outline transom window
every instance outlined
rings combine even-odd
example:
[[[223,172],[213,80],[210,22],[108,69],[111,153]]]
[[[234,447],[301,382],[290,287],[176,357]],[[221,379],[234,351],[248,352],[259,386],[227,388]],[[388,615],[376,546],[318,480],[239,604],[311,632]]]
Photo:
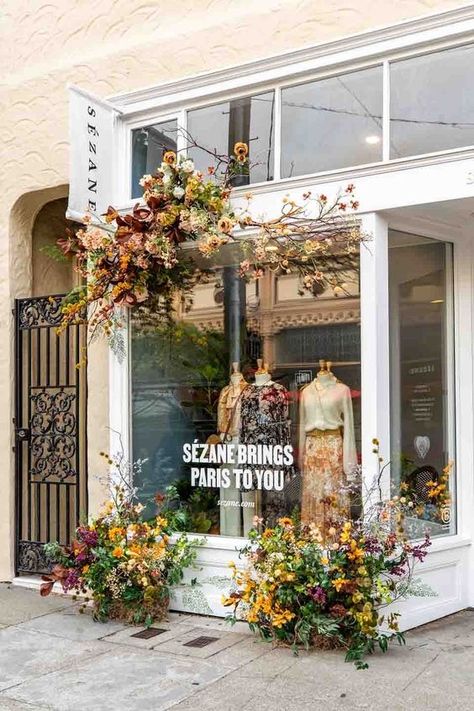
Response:
[[[252,168],[243,182],[252,184],[384,163],[389,161],[474,146],[474,80],[471,69],[474,59],[474,43],[406,58],[389,60],[364,68],[286,86],[276,86],[263,91],[177,112],[175,118],[155,122],[132,130],[131,198],[141,196],[140,175],[154,171],[159,166],[163,151],[169,149],[187,149],[198,169],[204,171],[214,163],[212,153],[228,154],[237,140],[249,143]],[[202,149],[189,145],[189,136],[193,139]]]

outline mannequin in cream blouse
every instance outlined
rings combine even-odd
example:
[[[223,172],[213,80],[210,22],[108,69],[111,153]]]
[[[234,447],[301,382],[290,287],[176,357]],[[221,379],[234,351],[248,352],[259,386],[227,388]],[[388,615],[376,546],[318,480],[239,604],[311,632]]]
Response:
[[[238,443],[241,424],[241,412],[242,392],[249,386],[239,369],[239,362],[233,362],[229,384],[222,389],[219,397],[218,406],[217,428],[222,440],[233,443]],[[220,501],[225,502],[234,502],[238,505],[220,505],[220,535],[239,536],[246,535],[252,526],[252,520],[256,512],[254,506],[241,506],[242,501],[252,502],[255,497],[255,492],[242,492],[234,487],[220,487]],[[231,472],[231,478],[233,478],[232,465],[228,465]],[[242,529],[242,515],[243,517],[243,532]]]
[[[337,494],[339,498],[339,507],[342,514],[349,516],[350,510],[348,494],[339,494],[340,487],[345,485],[357,465],[357,455],[355,443],[352,403],[349,387],[336,379],[324,361],[320,361],[321,368],[316,378],[302,390],[300,401],[300,423],[299,440],[300,466],[303,476],[302,499],[302,522],[324,524],[328,514],[321,500],[329,494]]]

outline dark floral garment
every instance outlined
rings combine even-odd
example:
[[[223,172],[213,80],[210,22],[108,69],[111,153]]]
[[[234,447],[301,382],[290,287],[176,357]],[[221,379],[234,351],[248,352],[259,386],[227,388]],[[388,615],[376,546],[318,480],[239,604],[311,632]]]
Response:
[[[245,444],[286,445],[291,444],[291,432],[289,416],[289,393],[283,385],[276,383],[261,386],[249,385],[243,392],[241,402],[241,418],[240,443]],[[277,518],[288,514],[290,509],[287,499],[285,486],[285,491],[262,491],[262,514],[269,525],[274,525]],[[294,465],[282,465],[268,468],[284,469],[285,485],[294,476]]]
[[[290,444],[290,425],[288,415],[288,391],[283,385],[276,383],[258,386],[253,384],[248,386],[243,392],[241,400],[241,419],[240,442],[244,444],[265,444],[269,445],[280,444]]]

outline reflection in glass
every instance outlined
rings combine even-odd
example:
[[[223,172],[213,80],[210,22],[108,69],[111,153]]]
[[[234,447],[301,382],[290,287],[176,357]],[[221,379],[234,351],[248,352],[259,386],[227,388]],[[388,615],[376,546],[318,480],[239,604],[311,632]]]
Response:
[[[390,68],[390,156],[394,158],[409,156],[473,145],[474,141],[474,82],[472,68],[474,61],[474,46],[470,45],[391,63]]]
[[[283,178],[375,162],[382,160],[382,67],[376,67],[282,89],[281,174]]]
[[[225,264],[221,263],[195,288],[190,309],[177,304],[177,320],[172,326],[141,321],[137,311],[132,324],[132,347],[133,457],[147,460],[136,483],[151,516],[154,512],[153,496],[171,486],[174,493],[173,508],[184,531],[242,537],[247,534],[256,515],[273,524],[279,516],[300,515],[302,500],[318,504],[325,491],[324,486],[313,488],[310,482],[325,482],[320,446],[343,476],[343,440],[352,443],[351,456],[357,459],[360,448],[360,350],[358,258],[354,259],[354,270],[345,274],[348,295],[336,299],[330,291],[318,297],[300,297],[298,276],[268,274],[256,282],[244,283],[230,256]],[[191,461],[184,454],[191,444],[210,442],[245,446],[247,454],[251,447],[266,447],[267,455],[280,456],[277,449],[289,445],[291,455],[264,466],[224,460],[216,464]],[[343,407],[339,407],[328,391],[320,395],[313,382],[318,377],[320,359],[331,360],[330,391],[344,395]],[[320,415],[319,400],[324,400],[325,414],[338,419],[305,422],[302,409],[302,391],[315,389],[305,417],[314,405]],[[318,454],[309,463],[307,442]],[[207,478],[211,469],[216,470],[213,482]],[[344,438],[341,422],[348,428]],[[230,480],[222,478],[226,468]],[[318,438],[310,433],[319,429]]]
[[[245,180],[252,183],[273,180],[273,150],[274,132],[273,127],[274,91],[263,94],[241,98],[189,111],[187,115],[187,130],[190,136],[196,143],[204,148],[222,155],[231,155],[236,142],[243,141],[249,145],[249,156],[251,164],[250,176]],[[189,155],[195,162],[197,168],[206,174],[208,166],[214,166],[214,161],[211,155],[202,149],[190,148]]]
[[[417,504],[408,525],[413,536],[421,536],[426,528],[434,535],[453,532],[455,528],[450,491],[453,482],[444,487],[443,469],[453,456],[450,436],[454,423],[448,421],[449,401],[453,362],[448,356],[450,347],[448,321],[451,317],[450,295],[452,287],[449,272],[451,246],[444,243],[392,231],[389,240],[390,336],[391,354],[391,471],[394,493],[414,497]]]
[[[133,198],[141,197],[143,190],[139,183],[142,176],[146,174],[153,174],[161,164],[163,152],[166,150],[171,150],[176,151],[177,125],[176,120],[170,120],[154,124],[149,126],[132,130],[132,171],[131,194]]]

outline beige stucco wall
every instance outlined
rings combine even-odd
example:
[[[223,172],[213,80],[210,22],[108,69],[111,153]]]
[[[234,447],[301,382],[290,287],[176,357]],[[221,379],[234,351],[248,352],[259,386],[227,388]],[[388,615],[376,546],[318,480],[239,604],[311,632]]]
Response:
[[[167,1],[93,0],[4,0],[2,4],[0,55],[0,150],[2,155],[0,219],[0,336],[2,344],[11,344],[0,349],[0,390],[3,400],[0,410],[0,580],[8,579],[13,575],[14,481],[11,427],[13,385],[12,298],[32,294],[31,233],[36,214],[46,202],[64,196],[68,177],[68,142],[66,84],[72,82],[103,96],[239,63],[423,15],[459,7],[466,3],[449,0],[382,0],[377,3],[367,0],[211,0],[205,3],[189,0]],[[102,352],[90,381],[90,443],[91,457],[106,437],[107,387],[106,358]]]

